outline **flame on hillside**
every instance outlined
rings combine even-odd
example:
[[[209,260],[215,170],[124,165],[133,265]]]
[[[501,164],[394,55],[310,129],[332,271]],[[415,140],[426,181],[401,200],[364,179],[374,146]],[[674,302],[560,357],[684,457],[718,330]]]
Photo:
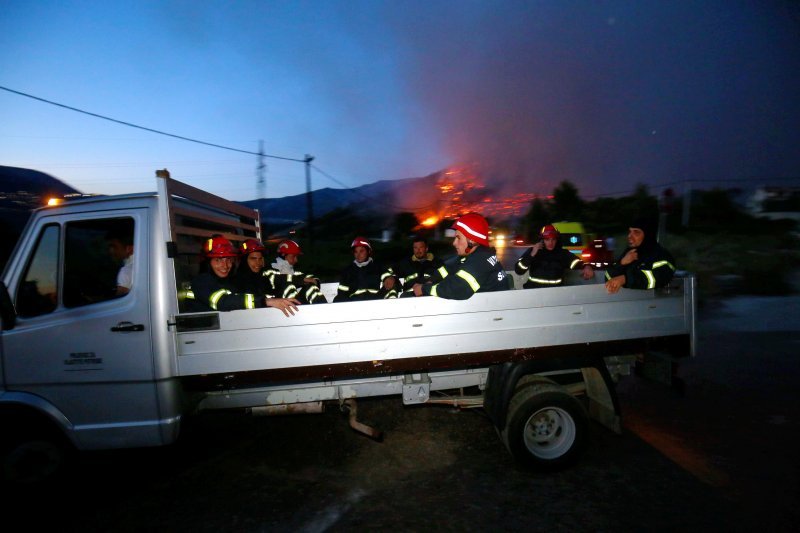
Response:
[[[501,219],[521,216],[527,212],[533,199],[537,197],[535,193],[519,192],[509,196],[495,196],[502,191],[502,187],[487,186],[483,181],[476,170],[476,165],[465,165],[450,168],[443,172],[436,185],[440,193],[440,211],[437,219],[446,218],[451,219],[468,212],[476,212],[495,219]],[[425,220],[424,225],[434,217],[427,214],[420,218]],[[430,225],[437,223],[433,221]]]
[[[428,227],[432,227],[436,225],[439,221],[440,219],[437,215],[433,215],[427,217],[422,220],[420,224],[423,226]]]

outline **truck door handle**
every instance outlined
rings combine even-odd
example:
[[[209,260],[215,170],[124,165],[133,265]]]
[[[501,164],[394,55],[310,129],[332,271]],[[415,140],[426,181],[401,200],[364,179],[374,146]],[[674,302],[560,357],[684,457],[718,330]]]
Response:
[[[116,325],[110,328],[112,332],[125,332],[144,331],[145,328],[143,324],[134,324],[130,322],[121,322]]]

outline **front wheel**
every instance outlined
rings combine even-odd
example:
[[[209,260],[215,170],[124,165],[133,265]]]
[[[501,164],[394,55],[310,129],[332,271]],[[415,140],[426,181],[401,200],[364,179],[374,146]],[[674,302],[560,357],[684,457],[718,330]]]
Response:
[[[588,425],[586,412],[582,404],[575,398],[556,384],[548,383],[534,383],[518,390],[510,401],[505,427],[501,433],[504,443],[516,461],[525,468],[543,471],[555,471],[566,467],[575,462],[583,448],[587,437]]]
[[[73,450],[64,437],[53,428],[38,420],[20,416],[2,417],[5,426],[13,430],[0,437],[0,479],[4,485],[15,486],[19,488],[40,486],[45,483],[57,480],[64,471],[71,458]]]

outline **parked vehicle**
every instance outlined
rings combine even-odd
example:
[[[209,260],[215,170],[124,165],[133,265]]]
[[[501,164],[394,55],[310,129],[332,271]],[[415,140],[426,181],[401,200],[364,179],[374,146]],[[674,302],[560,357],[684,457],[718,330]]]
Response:
[[[574,254],[580,256],[584,249],[588,247],[591,240],[591,235],[587,234],[581,222],[569,222],[563,221],[553,223],[553,226],[560,232],[560,241],[563,248],[568,250]]]
[[[591,245],[583,250],[581,254],[581,258],[584,262],[592,265],[593,267],[603,269],[607,267],[614,262],[613,252],[608,249],[606,241],[604,238],[596,238],[591,241]]]
[[[526,242],[524,238],[521,234],[514,234],[510,240],[510,243],[514,246],[523,246],[527,243]]]
[[[4,271],[0,285],[0,419],[3,429],[3,477],[16,482],[32,481],[57,472],[65,449],[94,450],[167,445],[177,439],[185,416],[207,409],[245,409],[259,414],[314,413],[331,404],[350,412],[350,426],[374,438],[381,434],[356,419],[356,400],[361,397],[399,395],[405,404],[448,404],[460,407],[483,407],[517,462],[546,471],[564,467],[576,460],[588,437],[589,417],[619,432],[620,414],[614,381],[657,353],[683,358],[694,353],[694,277],[677,277],[666,289],[607,294],[601,283],[533,290],[478,293],[465,302],[431,297],[304,306],[291,318],[272,308],[224,312],[188,312],[183,300],[199,267],[200,243],[214,233],[236,242],[261,237],[258,212],[171,179],[165,171],[158,171],[157,192],[82,199],[34,211]],[[106,257],[108,232],[126,227],[133,239],[131,291],[119,297],[113,290],[117,266]],[[456,391],[446,396],[435,396],[446,389]]]

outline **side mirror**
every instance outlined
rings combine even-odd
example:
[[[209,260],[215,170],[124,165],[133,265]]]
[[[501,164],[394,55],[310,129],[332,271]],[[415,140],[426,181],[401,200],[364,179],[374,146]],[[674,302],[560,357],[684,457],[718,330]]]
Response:
[[[10,295],[4,282],[0,281],[0,323],[2,326],[2,330],[6,331],[14,328],[16,321],[16,312],[12,301]]]

